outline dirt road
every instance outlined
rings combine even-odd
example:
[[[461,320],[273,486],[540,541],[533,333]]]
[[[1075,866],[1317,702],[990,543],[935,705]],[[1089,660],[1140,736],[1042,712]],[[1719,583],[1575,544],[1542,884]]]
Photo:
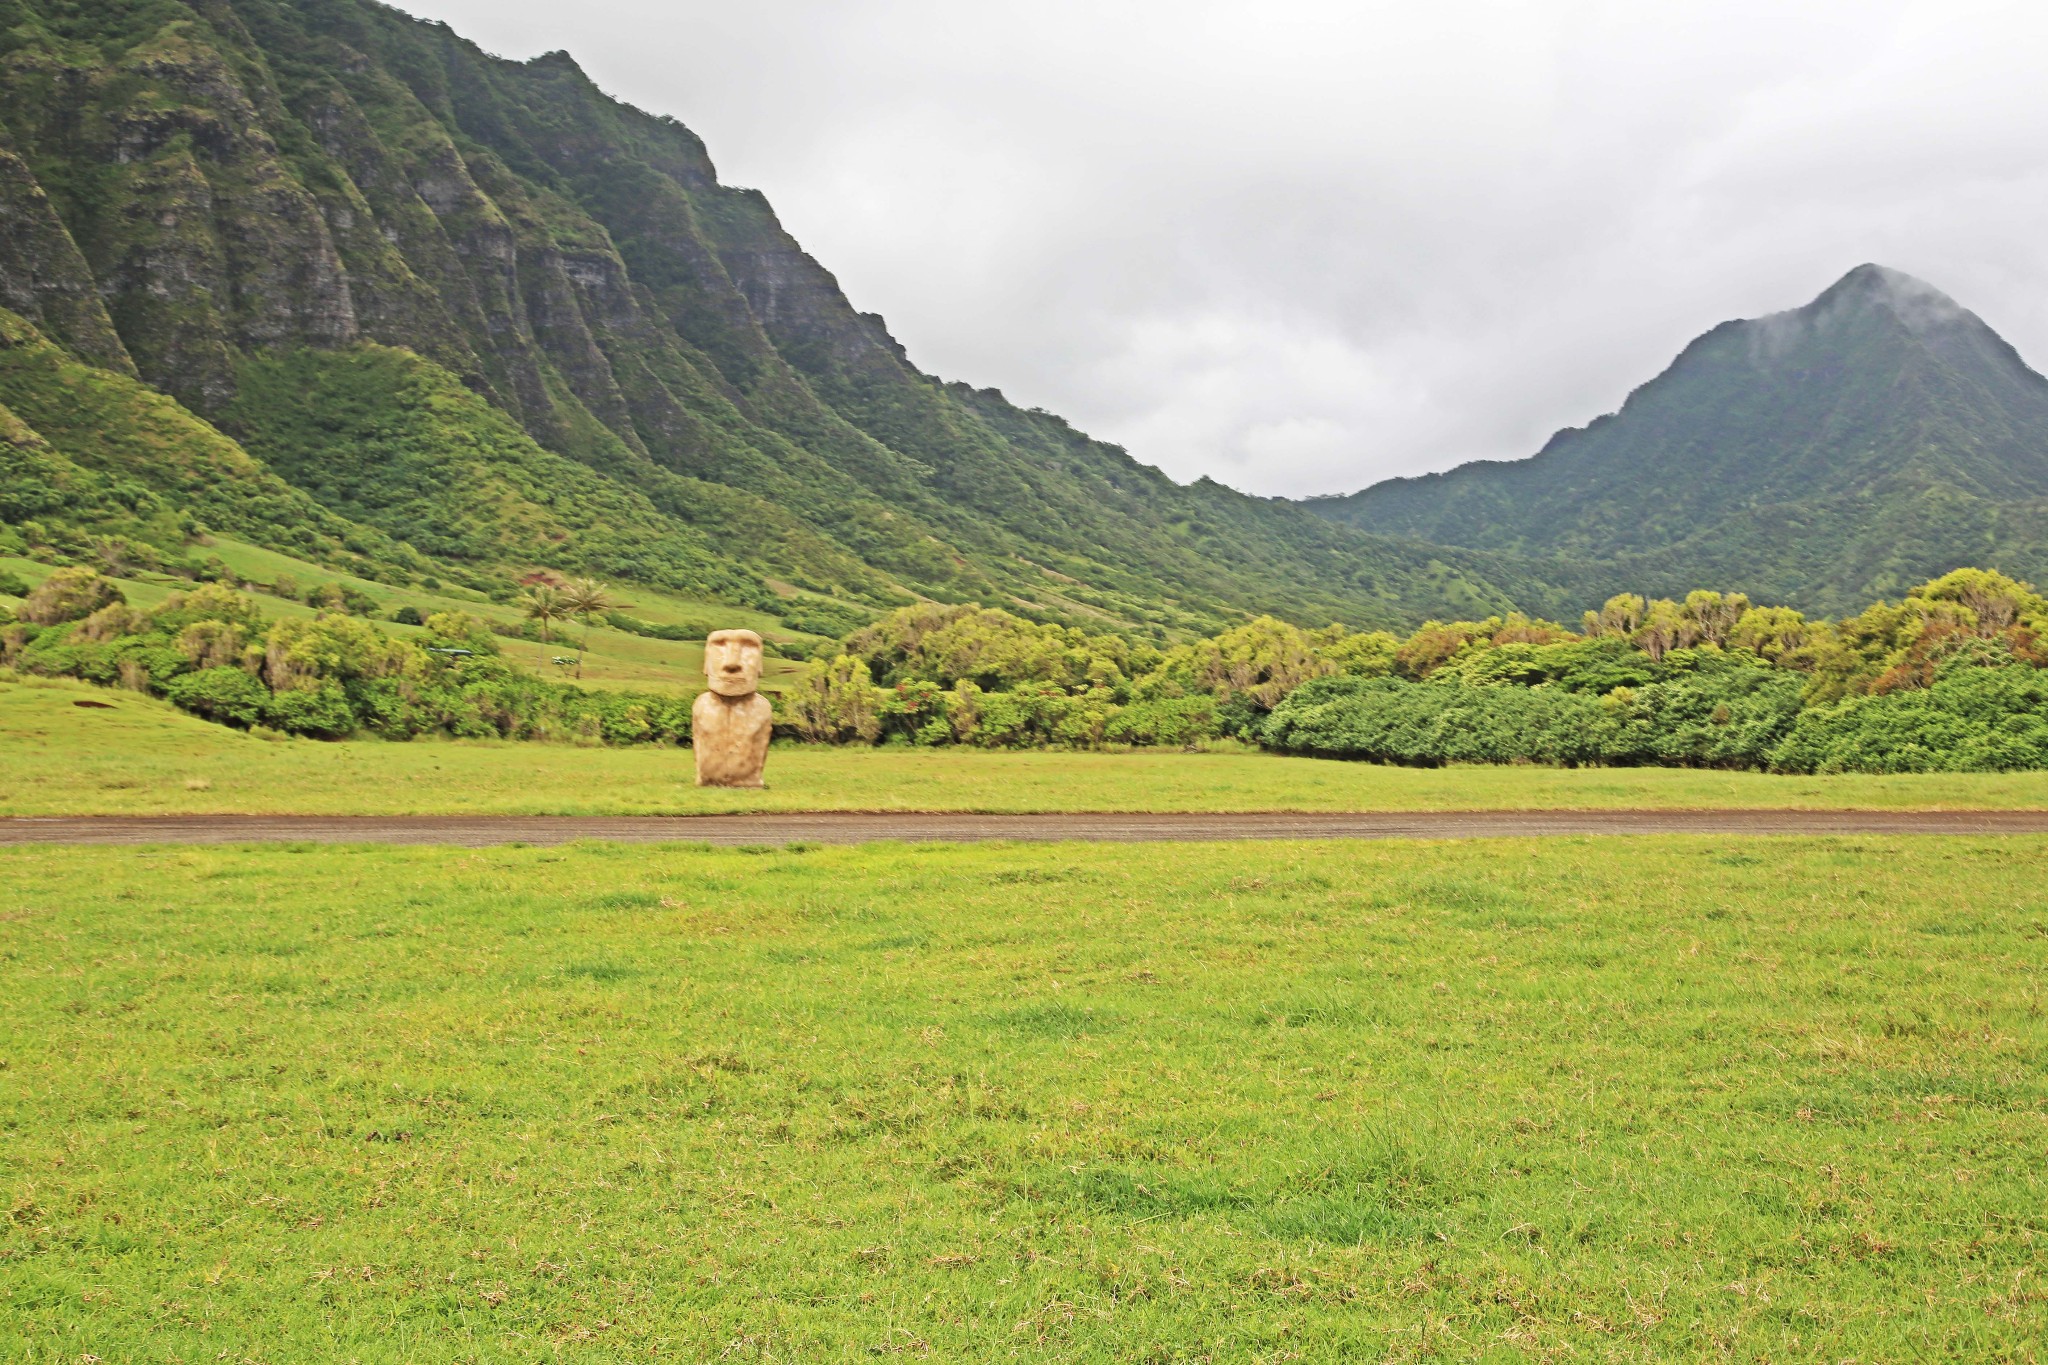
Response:
[[[293,842],[427,844],[475,847],[513,843],[556,844],[578,840],[642,842],[682,841],[716,845],[847,844],[877,841],[969,842],[994,840],[1132,842],[1296,839],[1401,839],[1611,835],[1698,834],[1740,838],[1765,835],[2048,834],[2048,812],[2002,811],[1573,810],[1379,813],[972,814],[839,812],[648,817],[382,816],[256,816],[64,817],[0,819],[0,844],[218,844]]]

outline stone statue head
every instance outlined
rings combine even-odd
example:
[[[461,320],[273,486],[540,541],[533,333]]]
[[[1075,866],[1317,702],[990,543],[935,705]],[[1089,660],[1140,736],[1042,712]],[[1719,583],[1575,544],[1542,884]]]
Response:
[[[763,663],[763,641],[755,631],[741,629],[725,629],[712,632],[706,640],[704,666],[710,690],[720,695],[734,698],[752,695],[757,691]]]

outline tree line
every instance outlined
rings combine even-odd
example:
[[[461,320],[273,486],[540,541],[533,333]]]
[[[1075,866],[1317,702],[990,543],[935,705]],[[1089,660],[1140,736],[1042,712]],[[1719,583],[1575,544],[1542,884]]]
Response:
[[[1214,636],[1166,647],[971,605],[924,604],[900,609],[852,632],[776,697],[778,735],[808,742],[1004,748],[1255,744],[1281,752],[1419,765],[1463,762],[1702,766],[1803,772],[1993,770],[2048,767],[2048,599],[2000,573],[1962,568],[1836,622],[1706,589],[1677,600],[1618,594],[1576,626],[1518,615],[1425,624],[1409,634],[1304,628],[1262,616]],[[223,723],[331,739],[357,733],[672,743],[688,740],[687,700],[647,693],[595,692],[541,678],[504,660],[488,623],[460,611],[426,617],[421,638],[397,638],[340,609],[265,623],[254,599],[220,584],[202,586],[146,613],[128,606],[115,583],[86,567],[52,573],[0,627],[0,665],[133,687]],[[600,583],[532,584],[517,606],[542,629],[609,622],[617,607]]]
[[[781,700],[785,728],[809,740],[985,746],[1188,744],[1231,738],[1284,752],[1422,765],[1462,762],[1701,766],[1791,771],[2001,770],[2048,766],[2048,599],[1998,572],[1964,568],[1833,623],[1732,593],[1698,590],[1679,600],[1615,595],[1577,626],[1516,615],[1425,624],[1410,634],[1306,629],[1264,616],[1211,638],[1163,649],[975,607],[909,607],[847,637],[842,654],[816,663]]]

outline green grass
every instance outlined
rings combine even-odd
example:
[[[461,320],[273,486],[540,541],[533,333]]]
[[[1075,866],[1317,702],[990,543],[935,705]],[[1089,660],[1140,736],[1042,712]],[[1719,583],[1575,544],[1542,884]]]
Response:
[[[2048,808],[2048,773],[1802,777],[1660,769],[1567,769],[1476,766],[1426,770],[1275,756],[1253,752],[1019,753],[778,745],[770,754],[767,791],[698,790],[687,750],[451,741],[325,743],[309,740],[268,741],[199,720],[139,695],[67,681],[0,682],[0,815],[188,813],[419,814],[633,814],[822,809],[1013,811],[1393,810],[1681,807],[1890,808]]]
[[[592,845],[557,849],[2,849],[0,872],[0,1357],[27,1360],[840,1360],[892,1355],[1079,1360],[1447,1359],[2036,1360],[2048,1329],[2040,1271],[2048,1197],[2041,1156],[2048,1113],[2048,840],[1664,839],[1418,844],[902,847],[759,852]]]

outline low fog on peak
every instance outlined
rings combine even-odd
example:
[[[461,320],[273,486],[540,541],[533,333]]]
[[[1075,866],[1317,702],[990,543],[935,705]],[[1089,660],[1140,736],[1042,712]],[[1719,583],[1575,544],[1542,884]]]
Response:
[[[1999,0],[1820,0],[1797,8],[1758,0],[1676,0],[1660,6],[1460,0],[1432,6],[1322,2],[952,4],[934,0],[794,0],[739,6],[691,0],[591,0],[570,10],[538,0],[404,0],[508,58],[566,48],[601,87],[700,133],[727,183],[758,187],[859,308],[881,313],[919,367],[1049,409],[1184,481],[1204,475],[1259,495],[1347,492],[1383,478],[1533,454],[1552,431],[1608,411],[1715,323],[1799,308],[1865,261],[1905,273],[1984,318],[2038,367],[2048,359],[2047,9]]]

